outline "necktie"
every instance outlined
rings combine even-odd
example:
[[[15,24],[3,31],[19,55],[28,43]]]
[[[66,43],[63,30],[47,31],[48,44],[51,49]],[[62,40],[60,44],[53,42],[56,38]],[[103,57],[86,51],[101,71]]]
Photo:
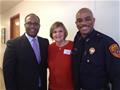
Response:
[[[40,52],[39,47],[37,43],[37,41],[34,37],[34,39],[32,39],[32,43],[33,41],[32,46],[33,49],[38,62],[39,64],[40,62]]]
[[[32,40],[33,41],[32,46],[37,59],[37,61],[39,64],[41,59],[40,56],[40,51],[38,43],[37,45],[37,41],[34,37]],[[41,80],[39,75],[38,80],[38,86],[41,87]]]

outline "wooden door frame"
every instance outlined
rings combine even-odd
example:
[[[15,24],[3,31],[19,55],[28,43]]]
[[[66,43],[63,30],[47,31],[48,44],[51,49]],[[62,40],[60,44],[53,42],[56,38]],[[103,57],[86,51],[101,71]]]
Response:
[[[16,18],[20,18],[20,14],[19,13],[10,18],[10,38],[11,40],[13,35],[12,31],[13,27],[12,28],[13,24],[12,20]]]

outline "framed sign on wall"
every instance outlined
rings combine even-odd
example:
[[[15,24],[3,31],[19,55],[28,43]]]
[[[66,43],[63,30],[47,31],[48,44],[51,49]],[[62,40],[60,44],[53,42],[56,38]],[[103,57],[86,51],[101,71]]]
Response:
[[[1,43],[4,44],[5,44],[6,40],[6,30],[7,29],[3,28],[1,30]]]

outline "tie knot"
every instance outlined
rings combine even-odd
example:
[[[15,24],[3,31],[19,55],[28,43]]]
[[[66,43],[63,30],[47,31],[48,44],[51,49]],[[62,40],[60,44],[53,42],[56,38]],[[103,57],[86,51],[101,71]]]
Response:
[[[34,37],[32,40],[32,45],[33,49],[34,47],[38,48],[37,41]]]
[[[34,38],[33,37],[32,42],[37,44],[37,40]]]
[[[33,37],[32,41],[36,41],[35,37],[34,39]]]

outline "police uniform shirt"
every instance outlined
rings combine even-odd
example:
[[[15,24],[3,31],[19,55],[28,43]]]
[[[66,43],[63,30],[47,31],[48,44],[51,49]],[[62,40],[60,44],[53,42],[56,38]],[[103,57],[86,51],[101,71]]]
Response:
[[[93,30],[90,34],[90,35],[87,36],[84,41],[84,44],[82,44],[82,38],[79,33],[79,31],[77,34],[74,41],[74,47],[72,52],[73,68],[73,74],[75,87],[80,88],[78,87],[93,89],[105,88],[108,86],[108,82],[111,82],[112,84],[113,90],[120,90],[120,49],[117,43],[111,38],[97,31]],[[85,51],[82,51],[83,50]]]

